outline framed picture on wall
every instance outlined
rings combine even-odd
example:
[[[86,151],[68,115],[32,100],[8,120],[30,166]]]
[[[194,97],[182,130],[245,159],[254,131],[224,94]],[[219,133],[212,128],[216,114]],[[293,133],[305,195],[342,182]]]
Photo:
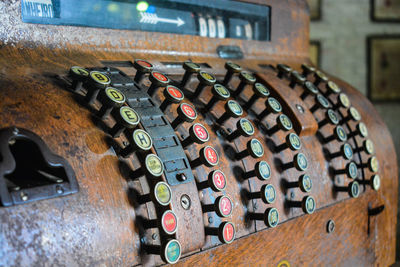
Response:
[[[310,10],[310,18],[312,21],[316,21],[321,19],[321,1],[323,0],[307,0]]]
[[[372,20],[376,21],[389,22],[400,22],[400,0],[371,0],[371,14]]]
[[[368,37],[368,97],[373,101],[400,101],[400,81],[399,77],[400,73],[400,35],[392,36],[383,35],[381,36],[372,36]]]
[[[312,40],[311,39],[309,48],[310,52],[310,58],[313,64],[317,66],[318,67],[320,67],[320,53],[321,45],[319,41],[314,41]]]

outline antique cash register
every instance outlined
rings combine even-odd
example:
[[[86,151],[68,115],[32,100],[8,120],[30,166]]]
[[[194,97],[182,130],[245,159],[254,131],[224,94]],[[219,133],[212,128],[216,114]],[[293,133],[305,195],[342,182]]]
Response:
[[[166,0],[162,1],[94,0],[6,0],[0,3],[0,266],[156,266],[168,264],[183,266],[333,266],[390,266],[395,260],[398,173],[394,147],[389,131],[370,102],[349,84],[313,66],[309,57],[309,11],[305,1],[241,0]]]

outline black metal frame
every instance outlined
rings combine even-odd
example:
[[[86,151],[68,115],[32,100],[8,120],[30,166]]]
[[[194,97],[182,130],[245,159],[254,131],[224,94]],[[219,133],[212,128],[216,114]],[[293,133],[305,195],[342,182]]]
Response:
[[[309,5],[310,15],[310,20],[313,21],[320,21],[322,18],[322,0],[316,0],[318,1],[318,5],[317,9],[318,11],[318,15],[316,17],[312,17],[311,14],[311,9]]]
[[[400,21],[400,13],[398,19],[394,19],[388,18],[387,19],[381,18],[377,18],[375,15],[375,1],[377,0],[370,0],[370,17],[372,21],[376,22],[393,23],[399,23]]]
[[[400,41],[400,35],[398,34],[390,35],[371,35],[367,36],[367,48],[366,52],[367,62],[367,73],[366,77],[367,81],[367,96],[369,100],[375,103],[385,102],[383,103],[392,102],[399,102],[400,100],[400,96],[399,98],[391,99],[385,99],[377,100],[372,98],[372,46],[372,42],[377,39],[399,39]]]
[[[69,163],[63,158],[52,153],[42,139],[37,135],[29,130],[13,127],[0,130],[0,153],[2,160],[0,163],[0,203],[4,206],[10,206],[18,204],[22,204],[38,200],[47,199],[72,194],[78,192],[78,184],[73,170]],[[68,180],[60,183],[45,185],[13,191],[8,189],[5,179],[5,175],[12,173],[16,167],[16,163],[8,144],[14,140],[23,139],[32,141],[37,145],[47,165],[51,167],[60,167],[64,168]],[[25,199],[22,197],[24,196],[28,197]]]

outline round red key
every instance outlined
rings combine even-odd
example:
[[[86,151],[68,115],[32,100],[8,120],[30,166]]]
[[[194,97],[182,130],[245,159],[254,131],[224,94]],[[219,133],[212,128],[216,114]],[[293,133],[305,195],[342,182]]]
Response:
[[[233,210],[233,204],[229,197],[225,196],[221,196],[216,199],[217,206],[218,204],[218,209],[216,210],[217,214],[221,217],[227,217],[231,215]]]
[[[186,103],[181,103],[177,109],[178,117],[176,117],[174,121],[171,122],[171,126],[175,129],[180,125],[185,122],[193,122],[197,117],[197,113],[194,108],[190,105]]]
[[[205,159],[209,164],[209,165],[213,166],[217,165],[219,161],[219,157],[216,151],[213,147],[209,146],[206,146],[204,150],[204,155]]]
[[[153,68],[153,65],[150,63],[146,61],[142,60],[136,60],[136,63],[144,67],[149,68]]]
[[[140,83],[146,73],[150,73],[153,69],[153,65],[147,61],[140,59],[135,59],[133,66],[137,71],[134,80],[135,82]]]
[[[162,82],[166,82],[170,80],[163,74],[159,72],[153,71],[152,74],[155,78]]]
[[[198,123],[197,122],[194,126],[193,124],[193,132],[198,139],[203,143],[208,141],[209,140],[209,136],[208,132],[204,126]]]
[[[165,233],[171,235],[175,233],[177,229],[177,220],[176,215],[170,210],[168,210],[164,212],[164,213],[161,220],[162,229],[163,229]]]
[[[221,191],[225,189],[226,185],[226,178],[223,172],[219,170],[216,170],[212,172],[212,178],[213,186],[219,191]]]
[[[183,98],[183,93],[179,89],[174,86],[168,85],[170,86],[167,86],[168,93],[173,97],[178,100],[182,100]]]
[[[220,228],[222,233],[221,233],[219,237],[221,242],[224,243],[228,244],[233,242],[235,238],[236,233],[235,232],[235,228],[232,222],[222,222]]]
[[[197,115],[197,113],[194,108],[190,105],[186,103],[182,103],[184,104],[181,104],[181,109],[184,115],[185,115],[192,120],[196,119]]]
[[[184,99],[184,95],[182,91],[178,88],[172,85],[168,85],[163,92],[163,94],[165,98],[162,103],[161,102],[160,108],[163,112],[167,109],[166,108],[172,104],[178,104]]]

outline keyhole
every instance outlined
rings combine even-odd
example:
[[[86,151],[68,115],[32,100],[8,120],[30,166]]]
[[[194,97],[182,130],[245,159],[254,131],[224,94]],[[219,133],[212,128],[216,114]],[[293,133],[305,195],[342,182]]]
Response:
[[[191,202],[189,196],[185,195],[182,195],[181,200],[181,205],[183,209],[188,210],[190,207],[191,206]]]

